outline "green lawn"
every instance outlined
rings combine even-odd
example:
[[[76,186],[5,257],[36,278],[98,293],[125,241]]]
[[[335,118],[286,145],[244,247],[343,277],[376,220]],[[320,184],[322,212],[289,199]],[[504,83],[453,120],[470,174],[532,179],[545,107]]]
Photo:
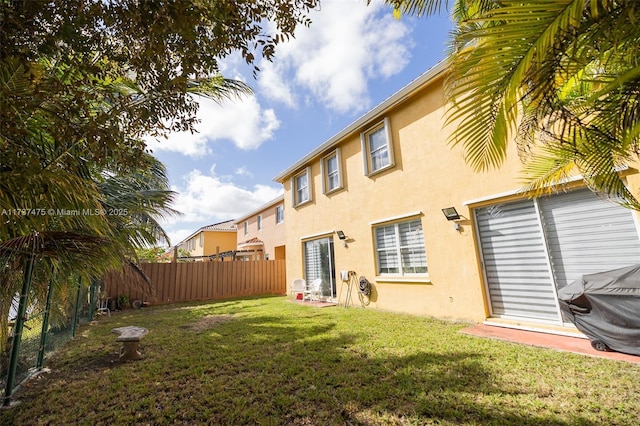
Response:
[[[16,397],[22,403],[0,413],[0,424],[88,424],[217,424],[304,425],[471,424],[564,425],[639,424],[640,369],[637,365],[468,336],[458,332],[468,325],[365,309],[334,307],[319,309],[292,303],[281,297],[145,308],[121,312],[80,329],[77,338],[64,347],[48,364],[52,371],[31,380]],[[141,344],[144,360],[124,363],[118,361],[119,346],[110,328],[128,325],[146,326],[150,331]]]

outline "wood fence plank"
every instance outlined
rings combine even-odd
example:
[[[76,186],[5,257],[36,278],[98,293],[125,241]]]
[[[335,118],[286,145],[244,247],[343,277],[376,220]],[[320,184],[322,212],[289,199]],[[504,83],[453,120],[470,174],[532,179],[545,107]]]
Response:
[[[204,272],[204,262],[196,262],[198,266],[197,267],[198,272],[197,291],[197,300],[203,300],[204,298],[204,283],[205,279]]]
[[[142,264],[141,268],[149,278],[155,290],[155,298],[150,298],[142,291],[130,288],[126,284],[121,274],[112,272],[105,275],[104,280],[105,290],[110,297],[116,298],[121,294],[129,294],[131,301],[138,299],[157,304],[163,304],[187,301],[211,300],[269,294],[286,294],[286,269],[285,260],[261,260],[259,261],[219,261],[205,262]]]

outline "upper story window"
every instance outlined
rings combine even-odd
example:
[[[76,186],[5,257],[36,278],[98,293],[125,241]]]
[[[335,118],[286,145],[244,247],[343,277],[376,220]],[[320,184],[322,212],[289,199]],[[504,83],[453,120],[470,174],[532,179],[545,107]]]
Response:
[[[204,233],[200,233],[199,240],[199,246],[202,247],[204,246]]]
[[[244,223],[244,234],[247,235],[249,231],[249,223],[250,222],[246,221]]]
[[[377,271],[378,275],[394,275],[398,276],[417,275],[426,275],[428,271],[422,224],[420,218],[407,221],[401,222],[375,227],[374,232],[377,262]]]
[[[361,134],[362,149],[363,153],[365,174],[370,175],[390,167],[394,165],[389,118],[385,118],[383,121]]]
[[[281,223],[284,221],[284,205],[279,205],[277,206],[276,207],[276,213],[275,217],[276,221],[276,224]]]
[[[303,172],[297,175],[292,178],[293,182],[293,205],[297,206],[310,201],[311,199],[310,171],[308,166]]]
[[[260,230],[262,229],[262,222],[263,218],[262,215],[258,215],[257,220],[257,229]]]
[[[338,189],[342,188],[341,165],[340,151],[339,148],[321,160],[321,165],[323,180],[323,193],[327,194]]]

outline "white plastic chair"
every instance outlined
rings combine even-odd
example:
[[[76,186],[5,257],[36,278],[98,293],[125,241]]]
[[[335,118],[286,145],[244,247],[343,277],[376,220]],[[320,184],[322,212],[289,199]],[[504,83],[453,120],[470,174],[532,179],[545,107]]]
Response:
[[[314,279],[309,286],[310,300],[314,300],[318,301],[322,295],[321,292],[322,279]]]
[[[298,294],[302,294],[302,300],[306,300],[307,290],[307,285],[305,280],[303,279],[295,279],[292,283],[292,296],[293,294],[296,299]]]
[[[107,299],[100,299],[96,300],[96,305],[97,311],[96,309],[96,314],[100,315],[101,314],[107,313],[110,318],[110,309],[108,308],[109,298],[105,298]]]

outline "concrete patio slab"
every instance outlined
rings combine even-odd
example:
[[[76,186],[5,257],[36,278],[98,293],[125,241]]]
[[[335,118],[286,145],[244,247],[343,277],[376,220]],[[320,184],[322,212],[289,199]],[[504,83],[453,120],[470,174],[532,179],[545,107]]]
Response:
[[[588,339],[548,333],[482,324],[478,324],[464,329],[460,332],[471,335],[482,337],[529,345],[538,347],[551,348],[556,350],[576,353],[584,355],[640,364],[640,356],[636,356],[617,352],[603,352],[593,349]]]

